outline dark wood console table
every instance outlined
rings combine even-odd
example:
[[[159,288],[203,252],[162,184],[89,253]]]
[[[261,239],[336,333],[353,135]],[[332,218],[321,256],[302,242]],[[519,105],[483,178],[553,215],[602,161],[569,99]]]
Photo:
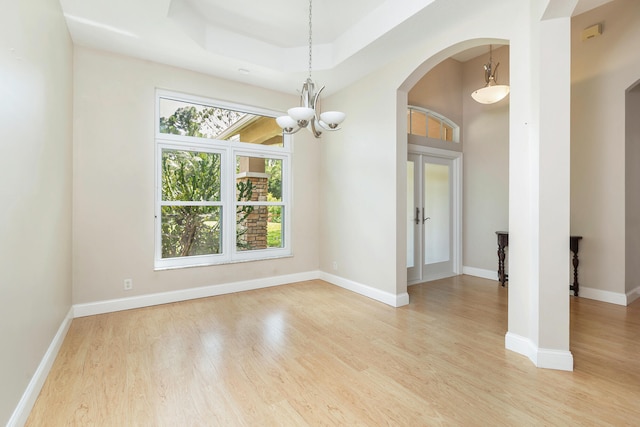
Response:
[[[508,274],[505,273],[504,260],[505,262],[505,249],[508,245],[509,238],[509,233],[506,231],[496,231],[498,247],[498,278],[502,286],[504,287],[505,283],[508,279]],[[574,291],[574,296],[578,296],[579,292],[578,271],[579,260],[578,256],[579,246],[579,242],[582,238],[582,236],[570,236],[570,249],[573,255],[572,263],[573,267],[573,284],[570,285],[570,290]]]

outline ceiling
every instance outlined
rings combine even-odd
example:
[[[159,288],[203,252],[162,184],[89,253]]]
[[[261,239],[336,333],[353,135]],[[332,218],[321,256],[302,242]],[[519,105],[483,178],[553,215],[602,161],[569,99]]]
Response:
[[[305,78],[308,71],[309,3],[302,0],[60,0],[71,36],[75,44],[154,61],[285,92],[294,91]],[[412,16],[427,13],[458,13],[466,0],[314,0],[313,5],[313,78],[335,91],[401,53],[397,46],[411,47]],[[580,13],[612,0],[579,0],[575,14]],[[486,46],[457,54],[454,59],[465,61],[488,51]],[[387,47],[394,40],[403,42],[394,44],[393,53]]]

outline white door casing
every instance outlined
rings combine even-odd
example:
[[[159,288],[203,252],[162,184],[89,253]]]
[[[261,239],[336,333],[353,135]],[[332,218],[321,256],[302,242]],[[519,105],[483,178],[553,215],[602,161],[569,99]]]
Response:
[[[407,280],[409,285],[460,274],[462,270],[462,153],[422,146],[410,145],[407,166]]]

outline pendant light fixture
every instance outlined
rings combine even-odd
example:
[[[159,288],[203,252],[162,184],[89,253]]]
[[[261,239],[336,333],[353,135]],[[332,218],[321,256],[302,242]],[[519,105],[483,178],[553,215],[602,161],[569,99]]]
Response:
[[[315,88],[315,84],[311,78],[312,64],[312,0],[309,0],[309,27],[308,76],[302,87],[300,95],[300,107],[290,108],[287,112],[287,116],[278,117],[276,121],[286,134],[293,134],[303,128],[308,128],[316,138],[320,137],[323,130],[332,131],[339,130],[338,126],[343,122],[346,116],[343,112],[331,111],[320,113],[319,98],[324,86],[316,92]]]
[[[490,44],[490,55],[489,62],[484,65],[486,86],[475,91],[471,94],[472,98],[476,101],[483,104],[492,104],[501,100],[509,94],[511,88],[507,85],[498,85],[495,75],[499,65],[499,62],[493,67],[492,52],[492,47]]]

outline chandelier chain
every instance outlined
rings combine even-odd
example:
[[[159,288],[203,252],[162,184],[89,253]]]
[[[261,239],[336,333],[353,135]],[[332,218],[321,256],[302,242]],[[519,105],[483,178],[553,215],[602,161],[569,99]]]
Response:
[[[309,75],[309,79],[311,79],[312,65],[312,0],[309,0],[309,36],[308,40],[309,48],[309,61],[308,65]]]

